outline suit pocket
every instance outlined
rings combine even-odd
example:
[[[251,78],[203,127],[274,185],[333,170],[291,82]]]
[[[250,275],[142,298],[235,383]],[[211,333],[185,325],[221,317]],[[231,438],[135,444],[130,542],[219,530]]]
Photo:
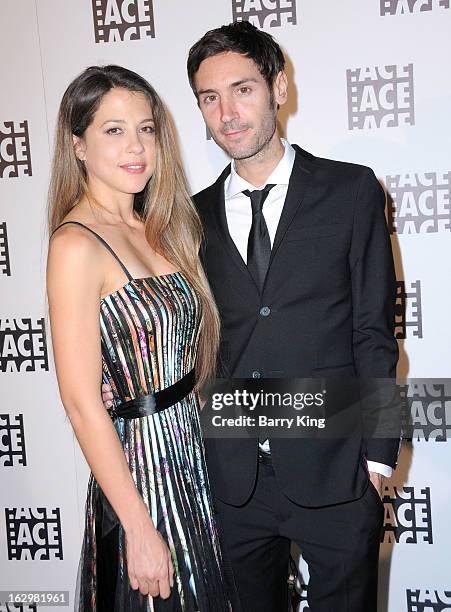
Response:
[[[354,364],[352,362],[344,364],[341,364],[330,366],[315,368],[313,371],[313,375],[317,374],[324,378],[331,377],[339,376],[346,377],[355,377],[356,375]]]
[[[368,487],[369,493],[373,498],[374,502],[375,500],[376,502],[379,507],[380,508],[384,508],[384,503],[379,493],[375,487],[370,479],[368,478],[369,482],[368,483]]]
[[[306,240],[333,236],[341,233],[344,228],[344,224],[326,224],[318,226],[312,226],[292,227],[291,226],[284,239],[288,242],[304,241]]]

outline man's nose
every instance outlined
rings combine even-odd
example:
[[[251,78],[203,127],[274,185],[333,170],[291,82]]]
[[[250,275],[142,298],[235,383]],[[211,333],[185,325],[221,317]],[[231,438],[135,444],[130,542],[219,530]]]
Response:
[[[227,123],[238,117],[238,113],[235,105],[233,100],[228,99],[224,100],[221,100],[221,109],[220,107],[221,115],[221,120],[223,123]]]

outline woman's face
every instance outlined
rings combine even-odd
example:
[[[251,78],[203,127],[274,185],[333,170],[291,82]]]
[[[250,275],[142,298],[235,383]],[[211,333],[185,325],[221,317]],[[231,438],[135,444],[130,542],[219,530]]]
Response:
[[[100,190],[102,194],[109,191],[127,194],[135,194],[142,191],[155,170],[155,128],[150,104],[144,94],[120,88],[113,88],[103,98],[95,114],[92,122],[85,131],[83,137],[74,137],[74,144],[77,157],[84,161],[87,172],[89,187],[95,191]]]

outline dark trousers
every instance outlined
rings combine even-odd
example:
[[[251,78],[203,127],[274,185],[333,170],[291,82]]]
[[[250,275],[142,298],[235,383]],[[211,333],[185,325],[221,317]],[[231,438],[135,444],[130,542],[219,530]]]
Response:
[[[377,612],[377,582],[380,535],[383,522],[383,503],[371,482],[362,497],[350,502],[314,509],[302,507],[290,501],[279,489],[270,459],[260,459],[256,486],[250,499],[245,505],[237,507],[215,500],[216,511],[222,542],[230,561],[243,612],[286,612],[288,604],[287,576],[291,540],[298,545],[309,568],[308,602],[311,612]]]

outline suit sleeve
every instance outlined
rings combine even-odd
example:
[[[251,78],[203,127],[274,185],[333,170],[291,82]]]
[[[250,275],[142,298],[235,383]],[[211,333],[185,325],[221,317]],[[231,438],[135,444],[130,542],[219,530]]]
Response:
[[[371,413],[373,435],[365,438],[367,460],[395,467],[399,449],[399,427],[400,411],[395,382],[398,347],[394,334],[396,287],[396,280],[391,245],[385,217],[385,194],[371,169],[365,167],[356,195],[352,241],[349,256],[351,278],[353,313],[353,343],[354,361],[357,375],[365,387],[363,410]],[[390,431],[386,438],[379,432]]]

